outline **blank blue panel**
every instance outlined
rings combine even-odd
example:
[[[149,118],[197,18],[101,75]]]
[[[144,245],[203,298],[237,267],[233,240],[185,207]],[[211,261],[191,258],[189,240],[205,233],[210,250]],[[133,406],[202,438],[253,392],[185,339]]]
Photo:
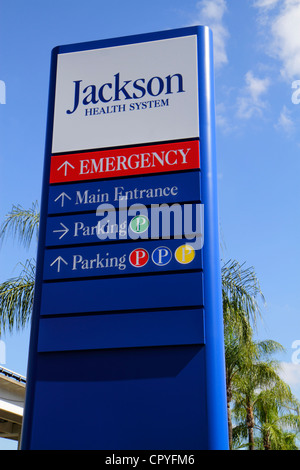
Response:
[[[110,278],[76,281],[44,283],[42,288],[41,315],[51,315],[126,310],[154,309],[165,308],[203,306],[202,272],[195,273],[165,274],[150,276],[139,276],[119,278]]]
[[[188,344],[204,344],[203,310],[198,309],[182,310],[147,312],[142,312],[126,314],[109,314],[85,316],[48,318],[42,318],[40,324],[38,350],[40,352],[118,348]]]
[[[205,374],[205,355],[204,346],[169,346],[163,347],[118,349],[56,353],[40,353],[37,358],[37,380],[35,389],[32,427],[30,436],[32,449],[53,450],[143,450],[152,449],[203,450],[207,449],[207,428]]]

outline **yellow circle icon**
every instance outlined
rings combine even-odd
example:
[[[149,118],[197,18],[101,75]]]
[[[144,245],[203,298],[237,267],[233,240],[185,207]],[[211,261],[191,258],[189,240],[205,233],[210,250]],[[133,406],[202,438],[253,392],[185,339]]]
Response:
[[[193,261],[193,260],[195,256],[195,252],[194,248],[190,245],[185,244],[187,245],[182,245],[177,248],[175,252],[175,257],[178,262],[182,264],[187,264]]]

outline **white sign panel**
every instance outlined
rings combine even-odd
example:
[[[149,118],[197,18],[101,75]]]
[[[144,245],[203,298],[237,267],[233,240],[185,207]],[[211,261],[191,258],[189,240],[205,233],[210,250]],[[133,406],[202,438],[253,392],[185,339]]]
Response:
[[[55,100],[52,153],[57,153],[167,141],[199,137],[198,100],[197,35],[174,38],[121,46],[58,54]]]

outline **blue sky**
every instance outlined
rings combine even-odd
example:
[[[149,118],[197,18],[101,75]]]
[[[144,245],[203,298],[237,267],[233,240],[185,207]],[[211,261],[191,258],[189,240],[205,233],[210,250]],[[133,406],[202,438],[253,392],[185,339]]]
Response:
[[[286,379],[300,399],[300,349],[297,342],[300,338],[300,290],[299,286],[300,192],[300,106],[297,102],[297,82],[300,78],[300,0],[153,0],[149,1],[95,0],[8,1],[0,0],[0,79],[6,88],[6,97],[0,86],[0,221],[15,203],[29,208],[33,201],[40,200],[43,165],[51,49],[57,45],[109,38],[202,24],[210,26],[214,32],[219,212],[224,260],[233,259],[255,268],[267,305],[262,307],[263,320],[258,324],[258,338],[278,340],[287,350],[280,358]],[[26,376],[29,330],[3,335],[6,347],[5,367]],[[35,255],[35,245],[27,253],[16,242],[8,241],[0,249],[0,281],[17,274],[19,269],[17,263]]]

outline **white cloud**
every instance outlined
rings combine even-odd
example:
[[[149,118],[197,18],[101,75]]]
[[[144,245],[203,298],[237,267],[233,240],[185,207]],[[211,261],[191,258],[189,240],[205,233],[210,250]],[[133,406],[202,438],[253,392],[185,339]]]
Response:
[[[260,8],[269,9],[274,7],[280,0],[256,0],[254,4],[255,7]]]
[[[271,7],[278,6],[276,9],[272,9],[266,17],[265,15],[263,25],[268,29],[265,31],[267,40],[266,43],[269,47],[268,52],[282,63],[281,73],[284,78],[289,80],[300,76],[300,36],[299,32],[300,18],[300,0],[257,0],[253,6],[257,8],[260,13],[266,14],[266,6],[271,10]]]
[[[286,1],[284,9],[278,16],[273,23],[272,30],[274,37],[274,48],[282,62],[283,66],[281,72],[285,78],[292,78],[300,75],[300,37],[299,33],[300,15],[300,0],[295,1]]]
[[[246,75],[246,84],[250,95],[254,102],[258,102],[260,99],[262,94],[263,94],[267,91],[269,84],[270,83],[268,78],[262,79],[255,77],[251,71],[248,71]]]
[[[1,80],[0,81],[0,104],[5,104],[6,102],[6,89],[5,82]]]
[[[300,364],[295,364],[291,362],[282,362],[280,363],[281,367],[280,374],[281,377],[291,388],[300,389]]]
[[[276,129],[283,130],[285,133],[290,134],[294,131],[294,123],[292,119],[291,118],[291,113],[286,106],[283,106],[282,110],[279,117],[277,124],[275,126]]]
[[[241,118],[248,119],[256,115],[261,115],[263,110],[266,106],[266,102],[262,100],[262,96],[266,93],[268,89],[271,81],[267,78],[259,78],[254,76],[252,71],[248,71],[245,77],[246,84],[243,91],[241,95],[237,101],[238,108],[237,115]]]
[[[228,63],[228,59],[226,49],[226,41],[229,36],[228,30],[226,28],[223,23],[223,17],[227,9],[227,5],[226,0],[199,0],[196,5],[198,12],[195,23],[205,25],[210,27],[213,33],[214,47],[214,56],[215,66],[219,67]]]

